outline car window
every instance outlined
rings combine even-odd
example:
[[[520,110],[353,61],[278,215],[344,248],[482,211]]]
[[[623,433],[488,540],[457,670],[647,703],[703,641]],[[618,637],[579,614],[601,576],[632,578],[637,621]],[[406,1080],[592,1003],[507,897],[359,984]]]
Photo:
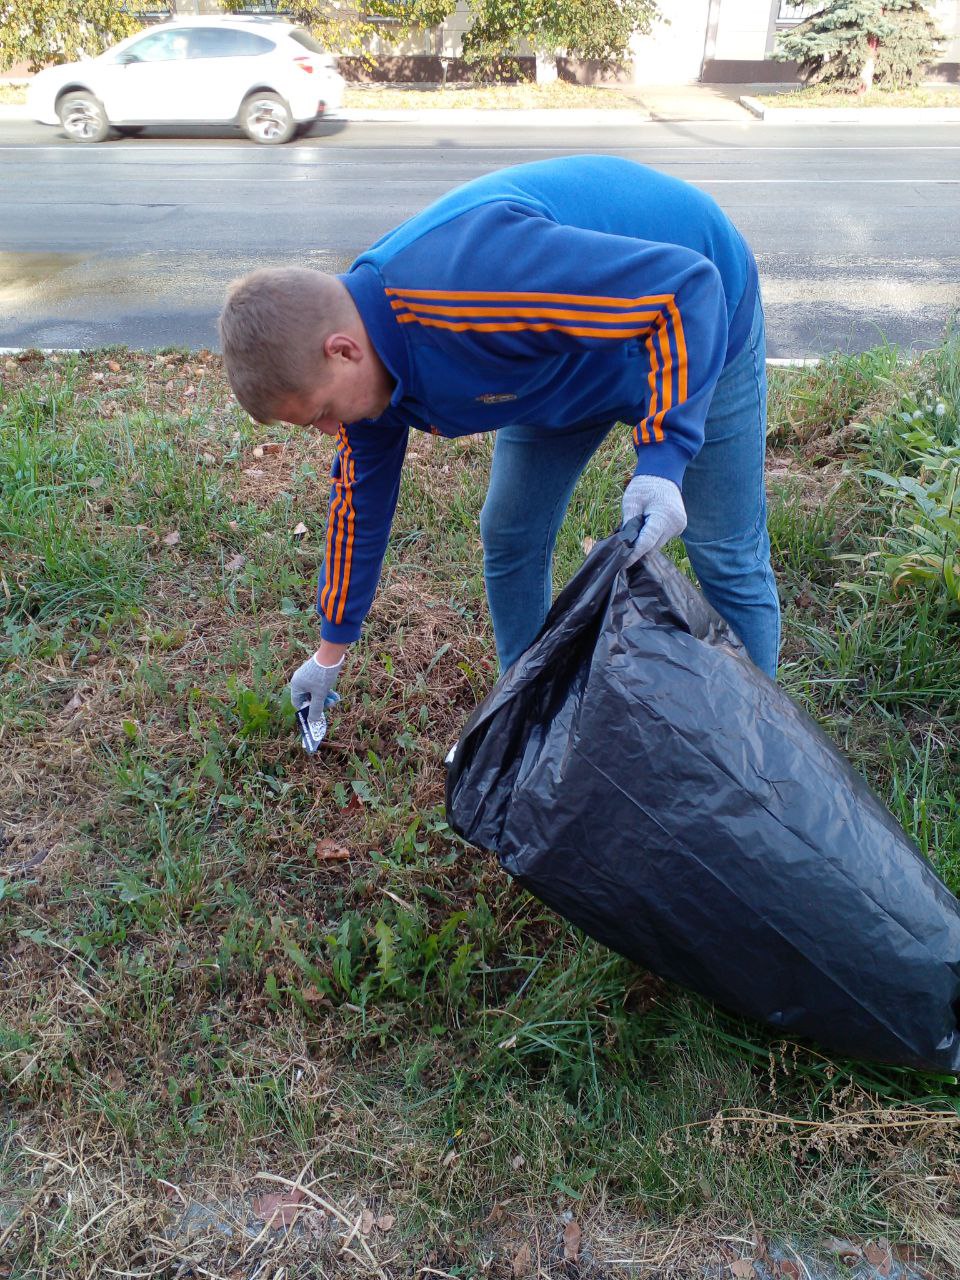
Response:
[[[211,27],[200,27],[191,31],[190,58],[213,58],[255,56],[268,53],[276,47],[270,39],[242,30],[218,29]]]
[[[150,34],[128,46],[120,56],[122,60],[149,62],[180,60],[187,58],[188,40],[188,32],[183,29],[172,29]]]
[[[317,54],[325,54],[326,51],[321,43],[306,29],[300,28],[290,32],[290,37],[299,44],[310,51]]]

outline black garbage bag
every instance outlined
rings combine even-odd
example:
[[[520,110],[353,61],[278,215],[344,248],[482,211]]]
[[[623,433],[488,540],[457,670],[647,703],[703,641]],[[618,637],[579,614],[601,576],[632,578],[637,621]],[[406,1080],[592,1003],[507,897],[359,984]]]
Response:
[[[556,602],[539,636],[470,717],[448,765],[447,819],[466,840],[497,853],[504,868],[533,894],[590,935],[639,964],[787,1034],[808,1036],[838,1054],[934,1070],[960,1069],[960,910],[956,899],[895,821],[807,714],[751,663],[733,632],[688,580],[660,554],[636,558],[636,522],[595,548]]]

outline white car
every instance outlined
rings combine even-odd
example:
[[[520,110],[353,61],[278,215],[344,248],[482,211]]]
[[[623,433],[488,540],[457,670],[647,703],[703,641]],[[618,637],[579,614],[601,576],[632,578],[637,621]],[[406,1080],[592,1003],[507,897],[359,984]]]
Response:
[[[141,126],[158,124],[235,123],[256,143],[275,144],[288,141],[304,125],[339,113],[345,82],[335,68],[335,61],[307,30],[274,18],[179,18],[136,33],[92,59],[50,67],[38,73],[29,86],[28,103],[34,118],[42,124],[60,124],[73,141],[101,142],[114,130],[134,132]]]

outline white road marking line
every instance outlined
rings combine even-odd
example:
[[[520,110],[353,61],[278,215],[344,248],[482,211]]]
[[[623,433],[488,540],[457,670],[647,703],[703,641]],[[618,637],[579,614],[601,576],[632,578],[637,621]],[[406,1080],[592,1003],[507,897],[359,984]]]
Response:
[[[729,178],[686,174],[684,180],[690,183],[706,185],[802,185],[808,187],[827,185],[858,186],[863,185],[902,185],[919,186],[928,185],[947,186],[960,185],[960,178],[878,178],[870,179],[848,178]],[[306,182],[311,181],[310,175],[253,175],[246,177],[214,176],[193,177],[172,174],[163,178],[138,176],[132,181],[147,182],[157,186],[159,181],[181,185],[188,183],[212,183],[218,185],[226,183],[252,183],[265,180]],[[106,201],[76,200],[67,202],[72,206],[83,205],[106,207],[136,203],[151,204],[160,203],[153,201]],[[315,180],[329,179],[329,175],[318,172]],[[17,207],[23,207],[31,202],[14,201]],[[114,174],[110,181],[118,182]],[[39,206],[45,202],[35,201]]]
[[[105,152],[78,152],[73,143],[45,144],[24,142],[19,144],[0,144],[0,151],[46,151],[71,154],[81,163],[94,163],[98,160],[117,155],[135,157],[139,163],[145,154],[194,152],[204,154],[215,152],[245,156],[255,163],[282,165],[284,155],[316,154],[334,149],[322,146],[295,147],[292,151],[281,152],[274,161],[254,159],[242,144],[139,144],[134,147],[110,148]],[[817,145],[803,146],[771,146],[726,144],[695,146],[676,148],[664,143],[659,148],[676,155],[705,151],[718,151],[729,156],[747,152],[767,153],[774,152],[807,153],[823,158],[825,149]],[[880,145],[839,145],[826,148],[826,155],[837,152],[960,151],[960,145],[954,144],[904,145],[892,144],[888,146]],[[656,145],[624,149],[648,151],[659,149]],[[351,146],[349,150],[375,150],[378,148]],[[531,145],[524,150],[542,150],[546,148]],[[484,150],[477,147],[471,150]]]

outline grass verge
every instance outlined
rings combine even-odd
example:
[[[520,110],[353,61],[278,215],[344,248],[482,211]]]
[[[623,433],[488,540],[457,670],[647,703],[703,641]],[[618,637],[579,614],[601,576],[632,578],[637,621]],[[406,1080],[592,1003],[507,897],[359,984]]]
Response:
[[[489,464],[489,439],[413,440],[381,592],[349,672],[330,740],[316,760],[299,753],[283,680],[315,641],[311,590],[322,551],[329,441],[255,428],[229,399],[217,359],[205,351],[6,359],[0,389],[0,744],[0,1065],[6,1084],[0,1141],[0,1276],[292,1274],[682,1276],[753,1261],[779,1277],[802,1275],[785,1249],[839,1238],[850,1256],[910,1260],[943,1280],[960,1265],[955,1174],[960,1124],[956,1082],[827,1059],[813,1047],[782,1042],[646,975],[578,935],[512,886],[489,859],[461,845],[444,824],[442,757],[495,674],[481,581],[477,517]],[[953,513],[960,428],[960,348],[955,338],[915,362],[887,348],[772,375],[770,447],[771,530],[785,613],[783,682],[849,754],[955,890],[960,884],[960,624],[948,569],[958,557]],[[611,440],[584,475],[558,546],[559,581],[581,561],[583,541],[611,530],[631,457],[626,431]]]
[[[552,83],[527,83],[492,85],[405,86],[348,84],[345,95],[344,107],[393,110],[440,109],[547,109],[566,108],[621,109],[639,108],[641,102],[625,90],[614,87],[586,86],[558,80]]]
[[[949,85],[937,86],[921,86],[900,90],[874,89],[862,94],[840,91],[822,86],[812,86],[755,96],[760,103],[772,107],[789,107],[908,108],[960,107],[960,87]]]

